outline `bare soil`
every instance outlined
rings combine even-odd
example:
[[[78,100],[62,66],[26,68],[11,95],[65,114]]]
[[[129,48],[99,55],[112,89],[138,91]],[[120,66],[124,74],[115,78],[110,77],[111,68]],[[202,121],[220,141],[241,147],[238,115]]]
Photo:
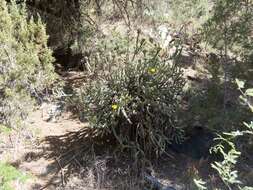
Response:
[[[74,113],[65,112],[54,122],[45,119],[40,108],[31,113],[28,119],[28,125],[24,129],[6,134],[0,134],[1,140],[0,144],[3,151],[0,155],[0,160],[6,160],[18,169],[32,176],[25,184],[16,186],[15,189],[26,190],[40,190],[44,189],[49,190],[59,189],[64,190],[72,189],[77,190],[110,189],[115,189],[119,190],[128,189],[133,190],[144,189],[139,186],[144,184],[143,178],[140,174],[133,172],[136,166],[136,172],[139,166],[134,164],[134,161],[130,159],[128,153],[119,157],[115,148],[110,147],[110,143],[102,142],[94,145],[95,132],[88,128],[86,123],[81,123]],[[190,158],[185,155],[169,152],[169,156],[164,156],[160,159],[149,165],[148,169],[150,174],[158,179],[162,184],[171,186],[177,190],[191,189],[191,183],[190,179],[201,174],[201,176],[206,176],[206,179],[216,183],[217,177],[211,174],[208,161],[203,159],[199,160],[195,160]],[[79,73],[66,72],[64,78],[66,82],[78,81],[74,84],[82,83],[85,77]],[[187,72],[186,76],[196,77],[194,72]]]
[[[29,181],[23,188],[28,190],[31,189],[35,190],[38,189],[56,189],[51,185],[61,182],[61,176],[59,173],[59,165],[54,158],[46,156],[49,150],[50,145],[45,142],[45,139],[50,136],[60,136],[65,134],[69,132],[74,132],[79,130],[86,125],[75,119],[71,113],[65,113],[55,122],[49,122],[45,121],[42,117],[42,111],[39,109],[33,112],[29,117],[28,122],[29,126],[21,131],[14,131],[9,134],[0,134],[3,146],[1,148],[4,150],[0,157],[4,160],[8,160],[14,166],[32,176],[33,176]]]
[[[60,189],[64,190],[73,189],[79,190],[106,189],[130,189],[134,190],[141,189],[138,184],[143,184],[142,178],[136,173],[132,173],[134,165],[127,154],[115,158],[111,148],[106,145],[93,146],[86,137],[88,133],[85,127],[87,124],[81,122],[70,113],[65,113],[55,122],[48,122],[43,119],[41,115],[41,110],[37,109],[29,117],[29,126],[21,132],[13,132],[7,135],[1,134],[4,143],[12,145],[4,150],[1,156],[7,158],[10,163],[18,169],[32,176],[26,183],[14,189],[36,190],[40,190],[44,189],[49,190]],[[190,184],[190,178],[200,173],[205,175],[212,180],[217,180],[215,176],[208,176],[209,169],[207,169],[208,165],[207,161],[203,159],[199,160],[194,160],[182,154],[176,154],[171,152],[168,156],[164,156],[159,160],[155,161],[148,169],[149,173],[157,178],[162,184],[171,186],[177,190],[188,189],[184,184]]]

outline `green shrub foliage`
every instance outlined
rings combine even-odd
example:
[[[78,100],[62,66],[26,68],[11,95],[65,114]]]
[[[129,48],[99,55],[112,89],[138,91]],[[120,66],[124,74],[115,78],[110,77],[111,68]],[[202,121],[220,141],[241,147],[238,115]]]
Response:
[[[103,129],[106,134],[115,138],[119,143],[121,148],[128,148],[136,150],[137,154],[144,155],[153,152],[159,153],[172,138],[180,137],[181,130],[177,128],[176,121],[176,114],[179,107],[179,99],[184,83],[182,76],[182,72],[180,68],[173,60],[163,60],[158,57],[156,51],[149,50],[150,54],[146,53],[143,54],[140,49],[145,48],[137,48],[135,49],[133,58],[124,58],[125,62],[120,64],[112,63],[111,71],[98,77],[87,85],[81,90],[80,97],[83,107],[81,111],[88,120],[92,127]],[[175,60],[180,51],[177,51],[174,56]],[[143,39],[140,44],[145,44]]]
[[[224,50],[226,45],[231,56],[235,56],[240,59],[244,61],[248,61],[249,57],[252,53],[252,27],[253,19],[252,15],[253,5],[252,1],[243,0],[239,1],[235,0],[215,0],[212,14],[203,27],[203,33],[206,41],[210,44],[215,48],[220,50]]]
[[[28,19],[25,7],[23,5],[19,6],[14,3],[7,5],[5,0],[1,0],[0,3],[0,79],[0,122],[8,126],[13,127],[20,125],[33,104],[32,98],[38,96],[56,77],[53,71],[52,63],[53,59],[51,50],[47,46],[47,37],[44,24],[39,20],[34,22],[33,18]]]
[[[14,190],[13,186],[13,182],[17,180],[18,181],[22,183],[26,182],[29,178],[30,176],[27,175],[18,170],[14,167],[9,164],[5,163],[1,161],[0,164],[0,190]]]
[[[252,136],[253,132],[253,123],[252,121],[249,123],[244,122],[244,127],[246,128],[240,129],[235,130],[237,131],[225,132],[221,133],[223,134],[218,134],[218,137],[214,140],[218,141],[216,145],[209,150],[212,152],[220,152],[224,160],[220,161],[216,161],[210,165],[217,171],[217,172],[221,179],[228,189],[252,189],[252,187],[248,187],[245,180],[240,178],[239,171],[237,171],[237,163],[243,161],[239,157],[244,154],[244,150],[241,148],[243,145],[238,146],[238,140],[241,136],[245,139],[249,138],[246,136]],[[252,106],[248,100],[253,96],[253,88],[245,89],[245,82],[240,80],[236,79],[236,83],[240,92],[242,94],[240,98],[244,103],[249,106],[250,110],[253,112]],[[247,146],[252,146],[248,141]],[[250,137],[249,140],[250,142]]]

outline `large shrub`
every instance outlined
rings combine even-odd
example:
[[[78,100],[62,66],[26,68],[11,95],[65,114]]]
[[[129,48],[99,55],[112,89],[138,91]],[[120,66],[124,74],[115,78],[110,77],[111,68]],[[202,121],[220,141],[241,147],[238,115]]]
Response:
[[[0,80],[0,122],[8,126],[13,127],[20,125],[33,104],[32,101],[32,97],[37,97],[46,87],[52,83],[56,76],[54,75],[52,63],[53,59],[51,50],[47,46],[47,37],[44,24],[40,20],[36,21],[33,18],[29,19],[24,6],[22,5],[18,6],[14,3],[7,5],[5,0],[0,0]]]
[[[139,40],[141,45],[132,52],[129,49],[127,54],[132,56],[130,58],[126,56],[120,64],[109,62],[106,64],[111,64],[110,71],[97,76],[96,80],[91,81],[83,87],[80,93],[81,111],[90,123],[91,127],[99,128],[109,137],[113,137],[119,143],[121,148],[125,148],[137,151],[135,155],[146,155],[152,152],[160,153],[165,147],[166,143],[175,138],[181,137],[181,131],[177,126],[177,118],[176,114],[179,107],[179,99],[184,83],[182,76],[182,72],[180,68],[173,60],[177,57],[180,51],[177,51],[172,59],[167,60],[163,60],[159,57],[157,52],[150,49],[147,51],[144,47],[144,40]],[[140,49],[145,49],[143,54]],[[115,58],[112,60],[120,60]]]

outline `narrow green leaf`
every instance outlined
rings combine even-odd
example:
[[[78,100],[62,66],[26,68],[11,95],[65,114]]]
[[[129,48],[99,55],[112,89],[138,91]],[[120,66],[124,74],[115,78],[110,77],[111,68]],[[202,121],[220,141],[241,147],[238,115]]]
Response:
[[[253,88],[249,89],[248,88],[245,92],[245,94],[249,96],[253,96]]]
[[[238,79],[236,79],[236,83],[237,83],[239,89],[240,89],[244,88],[245,82]]]

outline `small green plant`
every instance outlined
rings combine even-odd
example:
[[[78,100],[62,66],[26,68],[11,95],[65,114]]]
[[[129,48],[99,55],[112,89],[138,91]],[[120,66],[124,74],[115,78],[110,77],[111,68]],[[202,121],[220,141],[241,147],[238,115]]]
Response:
[[[201,179],[199,173],[199,172],[195,165],[188,165],[183,176],[183,182],[185,185],[185,189],[190,189],[203,190],[207,188],[205,188],[206,182]]]
[[[4,125],[1,125],[0,123],[0,135],[2,133],[9,134],[11,131],[12,130]]]
[[[231,189],[231,185],[238,184],[242,183],[241,182],[238,178],[238,172],[234,168],[240,155],[240,152],[236,150],[236,148],[233,142],[233,139],[238,136],[243,134],[239,133],[226,133],[227,137],[224,137],[220,135],[216,140],[218,140],[222,142],[217,145],[210,150],[216,153],[221,153],[223,157],[223,161],[221,162],[213,162],[212,166],[218,173],[220,177],[226,186],[230,189]],[[229,150],[230,151],[226,152],[226,146],[222,144],[225,142],[227,146],[228,144],[229,146]]]
[[[29,180],[29,176],[24,174],[16,169],[16,168],[6,163],[2,162],[0,162],[0,190],[14,190],[13,186],[12,188],[12,184],[14,181],[18,181],[22,183],[24,183],[28,178]]]
[[[184,81],[180,67],[172,60],[161,60],[158,55],[159,51],[150,50],[147,53],[144,49],[145,40],[137,40],[136,47],[131,53],[127,52],[124,59],[126,61],[120,64],[116,63],[111,63],[110,71],[103,75],[99,76],[96,80],[92,81],[81,90],[80,95],[80,101],[82,106],[80,111],[90,123],[91,127],[102,129],[108,135],[116,139],[122,149],[127,149],[136,150],[135,156],[144,155],[151,153],[159,153],[165,149],[165,145],[172,139],[182,137],[181,131],[177,126],[177,113],[179,106],[180,95],[183,93],[182,89],[184,85]],[[174,60],[180,53],[179,48],[174,56]],[[126,57],[131,54],[131,57]]]
[[[201,179],[193,179],[194,183],[195,184],[197,189],[200,190],[205,190],[208,188],[205,187],[206,183],[206,182]]]
[[[252,187],[248,187],[246,186],[242,188],[241,186],[245,186],[244,185],[238,176],[238,172],[235,168],[236,164],[241,153],[241,152],[237,150],[237,148],[235,144],[235,139],[240,136],[242,136],[246,134],[248,134],[252,135],[253,133],[253,122],[249,123],[251,124],[244,123],[245,126],[247,130],[240,130],[234,131],[227,133],[223,133],[223,135],[218,135],[218,138],[215,139],[221,143],[219,143],[210,150],[212,151],[221,153],[223,157],[223,161],[215,162],[211,165],[218,173],[220,177],[224,183],[228,188],[229,189],[252,189]],[[253,96],[253,89],[248,89],[244,91],[243,91],[245,84],[244,82],[237,79],[236,80],[236,81],[238,88],[242,94],[241,98],[250,108],[253,113],[252,105],[248,102],[248,97]]]
[[[219,176],[225,185],[229,190],[235,189],[242,190],[249,190],[253,189],[253,187],[245,186],[239,177],[238,173],[240,172],[236,170],[236,165],[241,154],[241,152],[237,150],[236,141],[237,138],[247,135],[247,134],[252,135],[253,133],[253,122],[248,123],[243,123],[247,130],[240,130],[229,132],[223,132],[222,135],[218,134],[214,141],[219,142],[210,149],[211,154],[213,152],[221,154],[222,158],[222,161],[216,161],[211,164],[212,168],[216,170]],[[253,95],[253,89],[247,89],[243,91],[246,82],[236,79],[236,83],[241,93],[241,98],[249,107],[252,112],[253,112],[252,106],[249,101],[249,97]],[[194,183],[198,189],[206,189],[206,183],[200,179],[194,179]]]

